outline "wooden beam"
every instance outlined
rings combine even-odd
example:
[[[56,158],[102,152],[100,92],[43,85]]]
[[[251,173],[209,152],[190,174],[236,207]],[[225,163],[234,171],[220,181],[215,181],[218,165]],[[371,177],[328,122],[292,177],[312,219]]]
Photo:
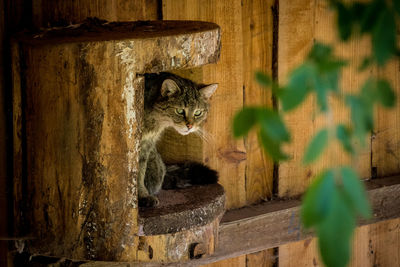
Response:
[[[315,236],[311,231],[305,231],[301,226],[299,215],[301,201],[298,199],[293,199],[285,200],[277,199],[260,204],[229,211],[223,217],[219,230],[219,236],[218,247],[213,255],[206,257],[181,263],[165,264],[162,266],[198,266],[271,248],[277,247],[281,245],[302,240]],[[365,185],[368,191],[368,195],[373,211],[373,218],[359,221],[359,226],[363,225],[372,224],[382,221],[396,218],[400,218],[400,175],[367,181],[366,180]],[[104,262],[90,262],[82,266],[106,266]],[[134,265],[138,263],[133,262],[129,263],[114,263],[114,266],[122,267]],[[153,263],[140,263],[139,266],[160,266],[159,264]]]
[[[190,261],[189,265],[200,265],[218,261],[228,258],[276,247],[285,244],[306,239],[314,236],[313,232],[304,230],[301,226],[299,214],[301,201],[297,199],[289,200],[274,200],[257,205],[250,206],[235,210],[227,211],[222,220],[220,226],[218,247],[212,256]],[[373,224],[377,222],[400,217],[400,175],[391,177],[366,181],[365,184],[368,191],[368,195],[373,211],[373,218],[369,220],[360,220],[359,225]]]

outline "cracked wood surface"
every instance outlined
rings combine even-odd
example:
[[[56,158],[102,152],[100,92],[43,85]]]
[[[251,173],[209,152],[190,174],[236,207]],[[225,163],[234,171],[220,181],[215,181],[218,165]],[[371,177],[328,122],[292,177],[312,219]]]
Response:
[[[20,148],[15,155],[17,163],[15,184],[17,215],[20,224],[28,226],[35,238],[27,242],[31,253],[51,255],[77,259],[118,260],[133,260],[137,258],[138,236],[138,216],[136,180],[143,105],[144,78],[140,73],[165,71],[214,63],[218,60],[220,43],[219,27],[214,23],[161,21],[105,23],[97,20],[89,20],[77,27],[55,28],[34,34],[26,33],[15,37],[13,47],[15,58],[13,65],[14,82],[15,136]],[[158,245],[167,247],[167,243],[159,241]]]

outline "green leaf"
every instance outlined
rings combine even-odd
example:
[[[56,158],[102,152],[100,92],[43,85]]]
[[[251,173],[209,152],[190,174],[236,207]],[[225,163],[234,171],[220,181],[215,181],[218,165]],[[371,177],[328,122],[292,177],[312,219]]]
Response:
[[[323,112],[327,111],[327,88],[329,85],[325,83],[326,82],[322,79],[321,75],[316,75],[313,77],[314,81],[314,87],[316,91],[317,98],[317,102],[320,108]]]
[[[358,2],[355,2],[351,5],[350,9],[352,14],[352,18],[354,19],[354,21],[362,22],[361,21],[365,13],[367,6],[367,4]]]
[[[250,129],[256,124],[257,120],[257,108],[251,107],[246,107],[248,108],[244,108],[235,115],[233,122],[233,133],[235,137],[239,137],[247,134]]]
[[[309,144],[306,150],[305,155],[303,159],[303,164],[308,164],[316,160],[326,147],[328,143],[328,129],[322,129],[316,134]]]
[[[338,92],[339,73],[339,70],[335,71],[332,71],[323,75],[325,82],[327,85],[327,89],[332,90],[330,91]]]
[[[325,219],[317,227],[317,233],[321,257],[326,266],[331,267],[345,267],[350,259],[351,251],[351,240],[356,224],[355,217],[351,209],[351,206],[348,202],[346,196],[343,191],[334,186],[333,194],[331,192],[331,204],[329,208],[328,214]]]
[[[400,0],[393,0],[393,5],[394,9],[398,14],[399,16],[400,14]]]
[[[373,62],[373,58],[369,57],[365,57],[362,62],[358,68],[359,71],[363,71],[367,69]]]
[[[346,8],[346,7],[343,3],[339,2],[337,2],[336,6],[338,14],[337,21],[339,32],[340,38],[344,41],[348,40],[351,35],[352,29],[353,19],[353,15],[351,10]]]
[[[347,196],[350,201],[352,207],[355,212],[365,218],[370,218],[372,214],[370,206],[367,197],[366,191],[363,184],[357,174],[352,168],[348,167],[344,167],[340,170],[342,178],[343,189]]]
[[[267,132],[262,128],[261,127],[259,135],[260,139],[260,140],[265,150],[272,158],[275,161],[287,160],[290,157],[281,151],[281,143],[273,140],[269,137]]]
[[[388,60],[396,53],[396,26],[393,12],[387,9],[386,8],[380,15],[372,33],[372,42],[374,55],[378,64],[379,65],[383,66],[386,62]]]
[[[257,82],[261,85],[265,87],[271,86],[272,82],[271,78],[267,75],[262,72],[258,71],[255,74],[255,78]]]
[[[384,6],[383,5],[383,1],[381,0],[375,0],[370,3],[367,6],[360,21],[361,31],[363,33],[367,32],[371,32],[377,22],[377,20]]]
[[[330,72],[335,72],[339,70],[343,67],[347,65],[347,61],[337,59],[333,58],[330,58],[329,60],[318,62],[318,66],[320,70],[321,71],[325,73]]]
[[[285,112],[293,109],[303,102],[305,98],[309,92],[311,79],[315,71],[313,67],[309,63],[304,63],[299,67],[292,72],[289,79],[288,86],[282,91],[280,95],[280,99],[282,103],[282,108]]]
[[[353,147],[351,143],[351,133],[349,129],[345,126],[341,124],[338,124],[336,130],[336,136],[342,145],[345,151],[346,151],[349,153],[354,155],[355,152]]]
[[[327,217],[328,213],[331,208],[333,191],[335,187],[333,171],[332,170],[328,170],[321,173],[310,186],[307,191],[303,199],[301,209],[301,216],[303,224],[306,228],[311,227],[320,223]]]
[[[385,107],[394,107],[396,102],[396,96],[394,91],[391,87],[388,81],[384,80],[378,80],[377,83],[377,94],[379,102]]]
[[[362,86],[360,96],[360,100],[362,100],[365,105],[371,106],[376,102],[377,98],[376,81],[374,79],[370,78],[366,80]]]
[[[326,61],[331,57],[332,53],[332,47],[329,45],[324,44],[320,42],[316,42],[313,46],[311,50],[308,55],[308,58],[317,62],[321,62]]]
[[[261,108],[257,110],[257,117],[260,124],[260,125],[263,129],[273,141],[277,141],[279,142],[283,141],[288,142],[290,139],[290,135],[282,119],[278,113],[278,112],[271,109],[263,108]]]
[[[348,95],[346,98],[346,103],[350,106],[351,110],[351,120],[354,127],[355,136],[359,139],[362,145],[365,145],[365,139],[366,135],[369,131],[373,129],[373,118],[372,105],[361,98],[356,96]]]

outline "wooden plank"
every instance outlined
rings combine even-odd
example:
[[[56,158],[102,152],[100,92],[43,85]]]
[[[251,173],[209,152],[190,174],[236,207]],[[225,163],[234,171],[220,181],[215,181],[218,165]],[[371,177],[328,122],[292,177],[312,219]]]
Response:
[[[379,76],[388,80],[391,84],[397,95],[396,106],[391,110],[380,108],[377,109],[376,124],[374,131],[374,135],[372,139],[372,164],[374,169],[374,173],[379,177],[392,175],[400,172],[400,95],[400,72],[399,74],[400,62],[397,60],[392,60],[383,70],[379,71]]]
[[[261,87],[255,80],[255,72],[261,70],[272,76],[272,45],[273,25],[272,7],[275,1],[251,0],[244,0],[242,3],[242,21],[243,43],[243,77],[244,105],[260,105],[272,107],[272,98],[269,90]],[[259,202],[264,199],[272,196],[273,170],[273,162],[265,153],[258,141],[257,133],[253,130],[248,136],[243,139],[247,156],[246,161],[245,181],[246,183],[246,200],[247,204],[251,204]]]
[[[110,21],[121,21],[144,20],[154,20],[158,19],[158,5],[157,0],[92,0],[64,1],[41,0],[39,1],[32,1],[32,13],[33,25],[36,27],[44,27],[61,25],[78,23],[84,20],[88,17],[96,17],[100,19],[104,19]]]
[[[300,107],[290,114],[286,116],[286,120],[292,135],[292,140],[286,151],[288,152],[292,159],[279,165],[279,174],[277,191],[279,196],[284,196],[288,197],[298,195],[304,192],[307,187],[311,182],[313,177],[325,166],[326,156],[324,155],[316,163],[306,167],[302,165],[302,157],[306,147],[318,128],[323,123],[320,118],[314,119],[316,107],[315,99],[309,98]],[[316,28],[315,22],[319,19],[319,14],[316,6],[323,1],[298,0],[300,1],[279,1],[278,48],[278,80],[280,83],[284,82],[292,69],[297,66],[303,61],[314,41]],[[288,257],[293,254],[301,254],[302,249],[298,249],[298,246],[289,244],[279,248],[279,256],[278,261],[279,266],[290,266],[291,262],[296,262],[300,259]],[[292,222],[296,222],[294,228],[300,228],[300,222],[293,217]],[[326,28],[326,24],[322,24],[322,27]],[[308,257],[313,257],[313,255],[308,255]]]
[[[369,240],[368,244],[369,260],[369,266],[400,266],[400,248],[399,244],[400,240],[400,219],[395,219],[368,226],[368,234]]]
[[[361,74],[357,72],[357,67],[364,55],[369,54],[369,39],[353,40],[344,44],[339,42],[336,31],[336,19],[333,12],[329,10],[327,1],[320,1],[302,0],[300,1],[279,1],[279,16],[278,77],[280,82],[284,81],[291,69],[298,65],[308,52],[315,40],[334,44],[336,55],[348,59],[351,63],[343,72],[341,85],[344,93],[351,93],[358,89],[366,77],[372,73],[373,68]],[[351,162],[349,157],[345,154],[337,142],[330,145],[329,150],[315,163],[308,166],[301,165],[304,151],[311,139],[321,127],[340,122],[346,123],[349,119],[349,113],[344,104],[333,99],[330,100],[333,119],[331,123],[327,117],[318,114],[315,98],[310,98],[299,108],[287,116],[289,127],[292,133],[292,144],[287,147],[292,160],[280,164],[279,169],[278,192],[279,196],[293,196],[303,193],[313,179],[322,169],[343,164],[350,164],[357,169],[362,178],[371,178],[370,145],[367,141],[367,147],[363,149],[357,159]],[[304,255],[304,259],[314,259],[319,255],[313,254],[313,250],[309,251],[307,255],[303,253],[304,247],[290,244],[279,248],[279,263],[280,267],[296,265],[301,266],[305,265],[296,257],[287,258],[282,255]]]
[[[268,250],[264,250],[262,251],[249,254],[246,255],[246,267],[273,267],[276,261],[276,257],[274,256],[274,252],[273,248]]]
[[[317,247],[317,243],[315,238],[310,238],[305,240],[295,242],[288,244],[283,245],[279,247],[279,264],[283,266],[291,267],[308,266],[322,266],[319,259],[318,254]]]
[[[8,200],[7,198],[9,194],[8,191],[7,166],[7,131],[6,133],[7,126],[6,103],[11,99],[6,99],[5,72],[5,59],[3,55],[5,55],[5,50],[4,43],[6,45],[4,9],[4,1],[0,1],[0,218],[8,218]],[[7,250],[8,252],[7,244],[4,240],[0,240],[0,266],[7,266]],[[4,237],[8,236],[8,224],[11,219],[0,219],[0,237]]]
[[[237,257],[223,260],[218,262],[212,263],[206,265],[202,265],[200,266],[207,267],[248,267],[246,260],[246,256],[244,255]]]
[[[237,51],[243,51],[242,30],[241,1],[215,0],[202,1],[198,0],[177,1],[171,0],[164,0],[162,4],[163,10],[163,19],[184,19],[210,21],[217,23],[221,28],[221,58],[217,65],[205,66],[202,70],[202,83],[219,83],[219,86],[211,101],[211,110],[204,128],[213,138],[213,142],[203,146],[203,157],[205,163],[219,172],[220,180],[226,191],[227,200],[226,208],[240,207],[246,204],[245,178],[246,154],[243,141],[237,141],[233,139],[230,125],[235,112],[243,106],[243,75],[242,71],[243,61],[243,54]]]
[[[228,211],[224,216],[220,224],[218,246],[214,254],[210,256],[186,262],[179,263],[178,266],[199,266],[235,257],[235,264],[243,258],[238,256],[253,253],[278,246],[289,245],[294,247],[283,251],[290,254],[280,254],[279,258],[288,259],[281,264],[292,264],[293,257],[288,258],[285,256],[296,255],[301,256],[307,253],[307,261],[314,262],[317,252],[312,241],[313,233],[302,229],[299,220],[300,200],[275,200],[256,205]],[[382,249],[386,243],[394,244],[399,237],[400,225],[400,176],[394,176],[365,182],[368,192],[368,196],[372,206],[374,215],[371,220],[359,220],[358,225],[363,227],[356,229],[355,243],[357,247],[352,262],[364,262],[357,258],[365,256],[366,248],[370,249],[371,242],[365,240],[376,239],[374,254],[378,252],[383,261],[389,262],[388,255],[394,255],[398,261],[398,246],[393,246],[387,253]],[[142,263],[141,266],[159,266],[155,263]],[[162,265],[165,266],[177,266],[177,263]],[[364,238],[367,230],[370,239]],[[362,253],[359,243],[363,246]],[[265,258],[270,257],[264,253]],[[372,227],[371,230],[364,227]],[[366,266],[364,265],[352,265],[356,266]],[[384,235],[380,235],[383,230]],[[299,249],[304,253],[299,253]],[[272,259],[277,257],[272,255]]]
[[[235,210],[228,211],[224,216],[221,222],[219,234],[219,245],[215,253],[211,256],[203,259],[191,261],[191,263],[196,263],[210,262],[255,252],[287,244],[291,246],[292,242],[308,239],[313,236],[313,232],[305,231],[301,226],[299,217],[300,205],[300,200],[288,200],[284,201],[274,200],[266,203]],[[374,217],[370,220],[360,220],[358,225],[369,225],[378,222],[400,217],[400,176],[380,179],[378,183],[374,180],[365,182],[368,189],[368,194],[373,210]],[[294,247],[285,249],[284,255],[296,254],[298,247],[296,244]],[[280,262],[284,258],[281,253],[278,258]],[[315,257],[310,251],[308,258]],[[289,260],[288,265],[293,264]]]
[[[356,229],[352,243],[352,255],[348,267],[369,266],[399,266],[400,262],[400,249],[397,242],[400,238],[400,219],[393,219],[369,225],[362,226]],[[279,256],[282,264],[289,267],[306,266],[323,266],[322,262],[319,255],[316,238],[312,238],[284,245],[279,248],[289,246],[292,248],[282,250]]]
[[[365,54],[369,52],[368,40],[355,40],[345,44],[339,43],[336,34],[334,13],[328,10],[327,1],[317,1],[303,0],[294,2],[280,2],[279,11],[279,50],[278,55],[279,81],[283,82],[292,69],[300,64],[311,47],[315,40],[335,44],[335,53],[339,56],[348,59],[351,63],[349,67],[345,68],[342,78],[342,86],[344,94],[356,91],[373,70],[366,71],[360,75],[357,71],[357,67]],[[330,150],[326,153],[314,164],[305,167],[302,163],[302,157],[305,149],[314,134],[323,126],[329,125],[328,118],[317,113],[318,108],[314,98],[310,98],[306,102],[293,112],[286,116],[289,127],[292,133],[292,144],[287,147],[291,160],[282,163],[279,167],[279,195],[288,197],[303,193],[314,177],[321,170],[328,167],[351,163],[358,171],[363,178],[370,178],[370,149],[369,145],[362,151],[356,162],[350,162],[349,158],[336,143],[330,146]],[[334,119],[333,123],[346,122],[350,119],[348,111],[343,104],[331,99],[332,111]]]

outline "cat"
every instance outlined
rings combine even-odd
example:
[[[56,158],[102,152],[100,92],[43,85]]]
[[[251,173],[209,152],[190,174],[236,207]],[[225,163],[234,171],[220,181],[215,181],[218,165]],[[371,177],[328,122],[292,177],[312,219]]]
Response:
[[[198,131],[201,125],[205,120],[207,116],[209,108],[209,99],[217,88],[218,84],[203,85],[197,84],[189,80],[173,74],[164,72],[157,74],[145,74],[144,115],[142,138],[140,143],[139,164],[139,175],[138,184],[139,206],[144,207],[153,207],[159,204],[159,199],[155,196],[161,188],[168,189],[185,187],[194,184],[207,184],[216,183],[218,179],[218,173],[199,163],[189,162],[176,165],[172,165],[167,168],[157,150],[156,145],[164,130],[169,127],[174,128],[179,134],[184,135]]]

